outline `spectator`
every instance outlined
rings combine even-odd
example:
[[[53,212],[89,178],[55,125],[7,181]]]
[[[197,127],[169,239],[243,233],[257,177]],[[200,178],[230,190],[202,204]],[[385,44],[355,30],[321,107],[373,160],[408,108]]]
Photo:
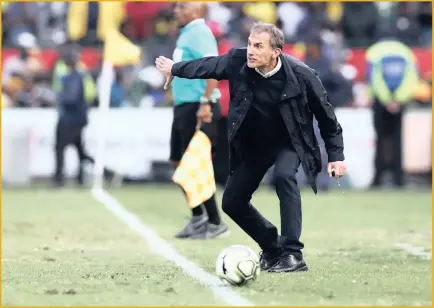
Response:
[[[21,76],[27,74],[28,70],[28,65],[29,53],[28,49],[22,47],[18,49],[19,51],[19,55],[10,57],[4,62],[2,76],[2,80],[3,86],[7,87],[13,74],[16,76]]]
[[[70,53],[74,52],[79,54],[78,46],[73,44],[69,41],[64,44],[59,46],[58,52],[59,54],[59,58],[55,64],[53,72],[52,87],[55,92],[59,94],[63,91],[62,81],[61,81],[64,77],[70,73],[68,66],[65,61],[65,57],[70,57]],[[96,97],[96,92],[94,80],[88,71],[84,64],[78,61],[77,65],[77,69],[83,74],[86,97],[87,103],[92,104]]]
[[[39,50],[35,48],[28,49],[20,47],[18,56],[12,56],[6,60],[2,74],[3,82],[3,90],[12,100],[14,105],[23,107],[31,105],[33,79],[39,75],[43,70],[42,66],[39,60]]]
[[[290,2],[283,2],[278,5],[277,12],[278,17],[282,25],[282,28],[285,34],[286,40],[290,42],[295,42],[296,35],[297,29],[302,20],[305,18],[308,13],[305,7],[303,7],[300,3]]]
[[[228,25],[229,21],[233,18],[233,11],[228,7],[224,5],[224,3],[215,2],[211,2],[209,3],[208,4],[208,20],[218,23],[222,29],[223,33],[221,34],[226,34],[228,31]]]
[[[397,12],[392,25],[392,29],[394,36],[404,43],[407,44],[414,44],[418,42],[418,36],[420,32],[420,26],[417,21],[415,12],[414,7],[411,3],[397,3]]]
[[[86,73],[81,71],[78,65],[78,53],[73,50],[63,55],[63,61],[67,67],[66,72],[61,78],[60,92],[58,97],[59,115],[56,131],[55,157],[56,165],[55,173],[53,177],[53,183],[54,187],[59,188],[64,186],[64,175],[63,171],[64,163],[64,150],[69,144],[73,144],[77,149],[79,160],[79,165],[76,180],[77,184],[81,186],[84,184],[83,164],[86,159],[86,155],[84,151],[82,140],[82,132],[88,121],[88,104],[89,90],[85,84],[85,77]]]
[[[104,40],[107,30],[111,28],[119,28],[121,23],[126,19],[125,3],[117,1],[109,1],[97,2],[93,1],[87,2],[77,2],[75,1],[70,3],[67,20],[68,38],[74,41],[82,40],[96,44],[98,44]]]
[[[295,38],[296,41],[304,41],[306,37],[311,37],[316,35],[321,32],[322,28],[328,23],[328,18],[325,9],[324,3],[303,3],[302,5],[306,7],[306,13],[301,20],[296,29]]]
[[[430,2],[424,2],[420,4],[419,12],[417,14],[417,19],[421,29],[420,40],[420,42],[423,46],[430,47],[432,46],[432,3]]]
[[[39,7],[37,2],[10,2],[5,8],[3,24],[3,27],[7,28],[7,34],[6,41],[11,45],[17,47],[22,46],[20,42],[20,38],[24,35],[34,38],[37,34],[37,20]]]
[[[370,2],[353,2],[344,4],[343,14],[340,23],[340,25],[347,40],[354,46],[367,46],[375,42],[378,35],[378,30],[377,26],[379,21],[378,11],[374,3]]]
[[[402,125],[403,111],[408,103],[412,100],[419,81],[416,59],[411,49],[401,42],[385,38],[370,47],[367,52],[366,59],[368,68],[367,81],[372,91],[374,102],[372,107],[374,120],[374,127],[377,138],[377,145],[375,155],[375,173],[374,178],[371,184],[371,188],[377,188],[382,186],[382,178],[384,173],[389,169],[393,172],[393,182],[396,187],[404,187],[404,174],[402,162]]]
[[[125,6],[128,18],[130,19],[133,25],[134,29],[134,33],[133,40],[145,40],[151,37],[154,26],[155,21],[159,15],[160,11],[165,8],[169,7],[170,4],[166,2],[125,2]]]
[[[115,108],[122,107],[126,98],[123,82],[122,74],[120,70],[121,69],[115,69],[115,80],[114,80],[111,88],[110,101],[110,108]]]
[[[276,19],[276,4],[272,2],[253,2],[251,3],[246,3],[243,8],[243,11],[245,15],[255,19],[262,22],[271,23],[275,24],[277,20]]]
[[[305,62],[318,73],[328,94],[330,101],[334,108],[346,106],[345,105],[352,101],[352,83],[346,79],[339,70],[338,67],[334,67],[331,60],[326,55],[324,43],[319,36],[311,38],[306,45],[306,49]]]

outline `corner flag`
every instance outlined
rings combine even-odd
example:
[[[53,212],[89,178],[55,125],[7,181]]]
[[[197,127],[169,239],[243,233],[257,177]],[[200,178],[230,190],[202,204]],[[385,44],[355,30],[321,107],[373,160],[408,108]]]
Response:
[[[104,60],[110,63],[114,66],[118,66],[134,64],[140,61],[140,57],[141,53],[140,48],[132,43],[116,29],[113,28],[108,31],[105,41],[104,52]]]

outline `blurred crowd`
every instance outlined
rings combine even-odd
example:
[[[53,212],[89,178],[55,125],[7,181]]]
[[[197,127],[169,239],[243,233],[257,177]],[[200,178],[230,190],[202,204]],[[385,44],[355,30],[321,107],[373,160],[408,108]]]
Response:
[[[55,67],[63,60],[58,56],[51,67],[43,64],[40,56],[43,49],[50,49],[59,56],[62,48],[102,48],[105,28],[113,25],[142,49],[143,60],[135,66],[116,68],[116,78],[112,86],[111,107],[138,106],[162,106],[171,104],[170,94],[162,90],[163,78],[153,66],[154,60],[158,55],[172,56],[179,29],[173,15],[173,3],[159,2],[111,2],[107,7],[98,2],[74,4],[63,2],[2,2],[3,34],[3,48],[16,48],[19,54],[7,58],[3,64],[2,81],[3,85],[2,106],[28,107],[33,106],[47,107],[56,105],[56,93],[53,84],[55,77]],[[431,2],[353,2],[349,3],[261,2],[242,3],[232,2],[213,2],[208,4],[207,22],[219,42],[220,53],[224,53],[233,47],[245,46],[252,23],[257,20],[278,24],[283,30],[287,41],[292,46],[291,53],[300,56],[319,73],[335,107],[361,105],[355,102],[360,89],[360,84],[355,84],[353,68],[345,64],[350,48],[367,48],[380,38],[386,36],[394,37],[410,46],[431,48],[432,26],[431,22],[432,6]],[[101,60],[96,65],[88,68],[98,89]],[[223,100],[228,100],[227,85],[223,82],[219,85],[223,93]],[[423,76],[430,83],[431,75]],[[94,104],[98,105],[97,95]]]

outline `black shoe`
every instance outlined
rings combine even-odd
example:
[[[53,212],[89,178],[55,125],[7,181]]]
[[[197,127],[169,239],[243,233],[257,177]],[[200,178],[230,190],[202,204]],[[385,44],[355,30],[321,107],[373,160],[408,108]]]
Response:
[[[230,233],[228,226],[222,222],[218,225],[214,224],[208,222],[202,230],[196,232],[190,236],[188,237],[191,239],[212,239],[226,235]]]
[[[266,271],[275,265],[280,261],[281,254],[280,251],[276,250],[278,251],[271,251],[273,252],[267,251],[269,252],[265,251],[260,252],[260,269]]]
[[[205,227],[205,225],[208,221],[208,215],[204,214],[200,216],[193,216],[192,218],[184,228],[175,235],[176,238],[187,238],[196,233],[203,230]]]
[[[308,271],[308,267],[302,257],[297,258],[297,257],[292,254],[286,253],[284,253],[280,258],[280,259],[275,265],[268,269],[268,272],[278,273],[287,272],[297,272]]]

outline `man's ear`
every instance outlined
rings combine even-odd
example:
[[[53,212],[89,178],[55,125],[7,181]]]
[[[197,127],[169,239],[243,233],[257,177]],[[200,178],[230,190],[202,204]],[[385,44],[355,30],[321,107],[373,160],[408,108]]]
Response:
[[[278,48],[274,49],[274,54],[276,59],[279,57],[282,52],[282,50]]]

